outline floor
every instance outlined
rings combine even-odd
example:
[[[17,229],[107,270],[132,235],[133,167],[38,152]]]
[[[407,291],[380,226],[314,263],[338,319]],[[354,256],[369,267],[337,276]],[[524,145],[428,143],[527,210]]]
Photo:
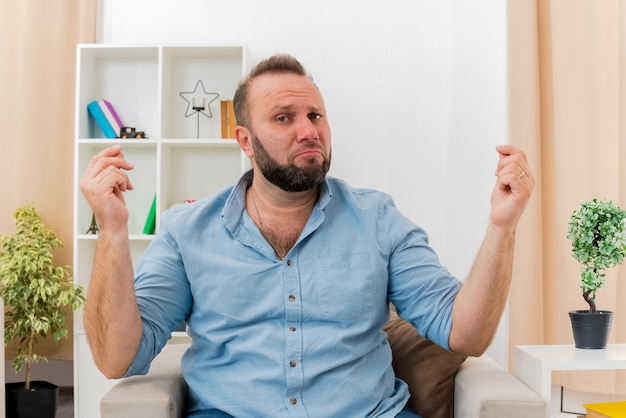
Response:
[[[58,401],[57,408],[56,418],[74,418],[73,392],[73,387],[60,387],[59,390],[59,397]]]
[[[606,402],[620,401],[625,399],[624,395],[617,394],[613,395],[596,393],[589,393],[576,391],[569,389],[565,389],[557,385],[552,385],[552,406],[551,417],[556,418],[585,418],[586,409],[583,405],[587,403]]]

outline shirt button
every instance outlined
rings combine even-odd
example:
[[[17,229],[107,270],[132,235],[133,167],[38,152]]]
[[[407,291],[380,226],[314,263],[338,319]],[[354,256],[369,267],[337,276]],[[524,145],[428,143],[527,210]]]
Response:
[[[289,301],[294,302],[296,299],[294,295],[289,295]]]
[[[293,332],[297,331],[296,330],[296,328],[294,327],[289,327],[289,330]]]
[[[293,265],[292,260],[287,260],[287,264],[288,266],[292,266]]]
[[[293,405],[297,404],[297,399],[295,398],[290,398],[290,403]]]
[[[291,360],[289,364],[291,368],[292,367],[296,367],[296,362],[297,361]]]

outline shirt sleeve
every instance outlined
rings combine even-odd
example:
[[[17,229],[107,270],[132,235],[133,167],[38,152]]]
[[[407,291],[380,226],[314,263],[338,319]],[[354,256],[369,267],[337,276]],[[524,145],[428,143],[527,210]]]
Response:
[[[381,236],[384,237],[389,251],[389,298],[396,308],[400,317],[414,325],[421,335],[448,350],[448,345],[452,322],[452,310],[455,299],[462,284],[441,264],[435,251],[429,244],[428,237],[425,231],[417,226],[397,210],[390,197],[381,210]]]
[[[152,361],[170,338],[173,330],[177,329],[187,316],[191,306],[191,297],[190,288],[182,258],[177,243],[168,230],[167,216],[163,216],[160,230],[144,253],[137,267],[135,275],[135,288],[137,303],[142,320],[143,331],[138,351],[125,376],[147,373]]]

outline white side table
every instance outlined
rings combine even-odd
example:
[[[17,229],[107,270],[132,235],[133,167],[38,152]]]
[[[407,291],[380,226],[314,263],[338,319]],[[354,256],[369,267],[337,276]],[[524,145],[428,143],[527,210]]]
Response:
[[[546,417],[550,418],[551,388],[552,371],[594,370],[611,370],[626,369],[626,344],[610,344],[604,349],[578,349],[571,345],[522,345],[514,347],[514,375],[541,396],[546,401]]]

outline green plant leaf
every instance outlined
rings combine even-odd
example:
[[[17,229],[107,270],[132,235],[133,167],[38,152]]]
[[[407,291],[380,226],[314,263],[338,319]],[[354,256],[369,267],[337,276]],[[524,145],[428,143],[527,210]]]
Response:
[[[572,241],[572,256],[584,266],[580,276],[582,292],[591,291],[590,299],[594,300],[596,292],[605,285],[605,270],[621,264],[626,256],[626,212],[611,201],[603,201],[594,199],[581,204],[570,217],[567,234],[567,238]]]
[[[16,357],[12,360],[12,365],[16,372],[20,371],[25,363],[30,364],[47,359],[35,352],[39,336],[44,337],[51,333],[55,341],[68,337],[69,333],[65,319],[64,308],[69,307],[75,311],[84,305],[83,287],[75,285],[70,275],[69,266],[59,267],[54,265],[53,250],[62,247],[63,243],[50,228],[46,227],[34,207],[30,205],[19,208],[14,212],[16,230],[13,235],[0,234],[0,295],[4,300],[6,306],[4,344],[8,344],[15,340],[19,341]],[[30,382],[30,375],[25,379]]]

